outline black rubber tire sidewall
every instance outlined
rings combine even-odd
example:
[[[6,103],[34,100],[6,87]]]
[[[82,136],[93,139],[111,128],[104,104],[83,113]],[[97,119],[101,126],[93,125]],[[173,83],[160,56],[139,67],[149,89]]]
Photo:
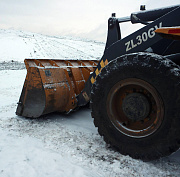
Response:
[[[94,118],[95,127],[97,125],[100,135],[104,136],[105,141],[115,147],[123,154],[127,154],[135,158],[140,158],[144,160],[149,160],[156,159],[163,156],[166,156],[177,150],[179,147],[180,135],[179,126],[180,128],[179,111],[180,103],[179,84],[178,86],[180,80],[177,74],[173,70],[178,70],[178,66],[162,57],[158,55],[155,55],[143,53],[137,54],[132,54],[120,57],[112,61],[108,66],[103,69],[101,73],[98,77],[92,89],[92,115]],[[114,127],[109,118],[107,113],[106,104],[107,96],[111,88],[119,81],[128,78],[136,78],[141,79],[151,84],[157,90],[161,97],[163,101],[165,110],[163,122],[158,130],[150,136],[142,138],[135,138],[129,137],[123,134]]]

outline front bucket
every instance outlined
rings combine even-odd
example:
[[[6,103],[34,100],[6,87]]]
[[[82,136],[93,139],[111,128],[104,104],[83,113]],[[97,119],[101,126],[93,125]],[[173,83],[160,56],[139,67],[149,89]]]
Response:
[[[16,112],[17,115],[27,117],[35,118],[48,113],[55,112],[68,112],[73,109],[77,107],[77,101],[76,96],[84,89],[85,83],[88,79],[90,75],[90,72],[93,72],[97,65],[98,61],[86,60],[49,60],[41,59],[43,60],[27,59],[26,58],[25,62],[27,70],[27,74],[26,77]]]

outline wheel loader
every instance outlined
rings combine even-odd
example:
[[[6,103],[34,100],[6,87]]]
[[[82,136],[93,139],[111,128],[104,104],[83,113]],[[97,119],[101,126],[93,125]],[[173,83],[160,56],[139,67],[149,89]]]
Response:
[[[180,46],[180,9],[180,5],[176,5],[159,9],[149,10],[145,10],[133,13],[129,17],[117,18],[115,12],[108,20],[108,33],[104,53],[100,60],[85,60],[73,59],[69,60],[61,59],[57,60],[49,59],[25,59],[25,63],[27,70],[27,74],[17,108],[16,115],[32,118],[36,118],[49,113],[56,112],[71,112],[79,107],[84,106],[90,102],[92,112],[91,113],[95,125],[98,129],[99,134],[104,138],[105,142],[109,144],[123,155],[128,155],[136,159],[140,159],[147,161],[158,159],[162,157],[167,156],[179,149],[180,145]],[[144,25],[142,28],[127,36],[121,39],[120,23],[124,22],[139,23]]]

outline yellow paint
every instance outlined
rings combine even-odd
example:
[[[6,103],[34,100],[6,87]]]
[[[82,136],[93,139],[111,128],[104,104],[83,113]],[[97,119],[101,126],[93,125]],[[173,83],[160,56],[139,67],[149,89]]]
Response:
[[[105,67],[108,63],[108,60],[106,58],[105,63]]]
[[[92,85],[95,81],[95,80],[93,76],[92,75],[91,81]]]
[[[91,80],[92,85],[95,81],[96,79],[96,78],[104,67],[108,64],[108,60],[106,59],[104,63],[103,59],[100,63],[100,65],[101,67],[99,71],[98,68],[95,70],[96,77],[94,78],[92,75]]]
[[[105,64],[103,60],[100,62],[101,68],[104,68],[105,66]]]
[[[95,72],[96,74],[96,76],[98,76],[100,72],[99,73],[98,67]]]

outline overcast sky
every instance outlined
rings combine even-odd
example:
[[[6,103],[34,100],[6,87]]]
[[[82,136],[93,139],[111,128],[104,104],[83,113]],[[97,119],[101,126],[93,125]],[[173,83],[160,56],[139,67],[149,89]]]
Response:
[[[117,13],[117,17],[129,16],[131,13],[139,10],[140,5],[145,4],[147,9],[157,8],[166,6],[180,4],[180,0],[0,0],[0,29],[8,29],[10,28],[22,30],[51,35],[65,35],[78,36],[95,40],[102,41],[106,41],[107,25],[107,21],[113,12]],[[122,27],[123,32],[122,33],[123,35],[127,35],[127,33],[132,31],[137,28],[137,25],[130,25],[130,23],[125,23]]]

